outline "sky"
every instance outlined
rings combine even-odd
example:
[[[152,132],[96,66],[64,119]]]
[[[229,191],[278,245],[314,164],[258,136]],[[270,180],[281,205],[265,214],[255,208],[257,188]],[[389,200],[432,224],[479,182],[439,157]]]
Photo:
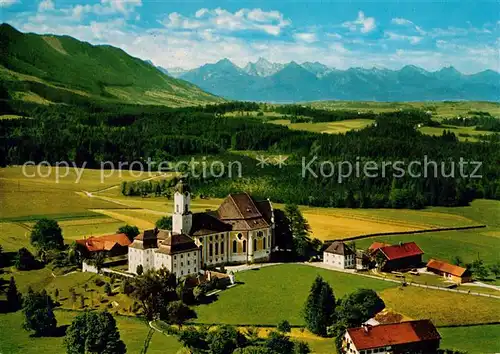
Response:
[[[183,0],[91,0],[0,0],[0,21],[9,23],[23,32],[47,33],[70,36],[95,44],[108,44],[122,48],[130,54],[168,69],[176,67],[190,69],[226,58],[241,66],[260,57],[279,63],[315,61],[340,69],[354,67],[398,69],[406,65],[416,65],[430,71],[438,70],[443,67],[453,66],[463,73],[473,73],[488,69],[500,71],[500,1],[484,1],[422,0],[415,2],[402,0],[394,1],[333,1],[317,0],[307,1],[287,0],[247,1]]]

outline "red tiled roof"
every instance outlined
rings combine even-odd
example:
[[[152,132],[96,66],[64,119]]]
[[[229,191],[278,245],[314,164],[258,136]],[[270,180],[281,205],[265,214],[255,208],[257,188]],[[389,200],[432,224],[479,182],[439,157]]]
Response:
[[[116,234],[106,235],[98,237],[91,237],[87,239],[76,240],[77,243],[87,248],[88,252],[103,251],[109,251],[117,245],[122,246],[130,246],[131,242],[125,233]]]
[[[430,320],[418,320],[399,323],[371,326],[368,330],[362,327],[348,329],[347,332],[352,340],[357,350],[364,350],[374,348],[413,343],[432,340],[438,340],[441,338],[437,330]]]
[[[375,242],[369,247],[369,251],[372,252],[377,250],[382,247],[389,246],[390,246],[390,244],[379,242]]]
[[[386,246],[380,248],[380,251],[386,256],[387,260],[392,260],[424,254],[424,253],[413,241],[408,243],[404,243],[396,245]]]
[[[429,268],[433,269],[459,277],[461,277],[466,273],[467,269],[462,267],[457,266],[444,262],[432,259],[427,263],[427,268]]]

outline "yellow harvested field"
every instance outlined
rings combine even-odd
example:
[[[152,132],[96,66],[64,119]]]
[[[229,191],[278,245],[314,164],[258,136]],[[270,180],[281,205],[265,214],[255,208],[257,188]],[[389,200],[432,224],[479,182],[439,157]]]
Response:
[[[377,233],[400,232],[423,230],[431,230],[436,228],[466,226],[476,225],[479,224],[463,216],[452,214],[427,211],[384,209],[355,209],[321,208],[301,207],[302,213],[309,223],[313,236],[321,240],[341,239],[350,237]]]
[[[384,232],[401,232],[417,230],[421,230],[425,227],[412,226],[405,226],[394,224],[345,217],[320,215],[307,213],[302,213],[310,224],[313,237],[317,238],[321,240],[341,239],[360,235]]]

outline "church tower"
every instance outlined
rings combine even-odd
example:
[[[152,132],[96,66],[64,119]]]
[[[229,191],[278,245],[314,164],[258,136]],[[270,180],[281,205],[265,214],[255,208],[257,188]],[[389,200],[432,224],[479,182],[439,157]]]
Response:
[[[182,233],[187,234],[190,232],[192,225],[192,214],[190,208],[190,202],[191,198],[189,185],[181,179],[178,183],[175,188],[174,199],[174,212],[172,218],[172,232],[180,234]]]

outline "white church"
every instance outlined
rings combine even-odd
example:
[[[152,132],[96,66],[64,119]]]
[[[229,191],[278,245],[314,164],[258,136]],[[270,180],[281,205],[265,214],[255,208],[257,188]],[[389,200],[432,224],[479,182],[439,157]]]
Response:
[[[204,266],[211,265],[220,265],[239,264],[268,261],[270,256],[273,243],[274,219],[273,207],[269,200],[256,201],[246,193],[230,194],[222,203],[217,210],[198,213],[192,213],[190,208],[191,196],[189,185],[181,180],[175,188],[174,199],[174,207],[172,219],[172,230],[164,230],[154,229],[146,230],[137,236],[129,247],[128,254],[128,272],[136,274],[138,266],[142,265],[144,271],[164,267],[179,277],[199,273]]]

